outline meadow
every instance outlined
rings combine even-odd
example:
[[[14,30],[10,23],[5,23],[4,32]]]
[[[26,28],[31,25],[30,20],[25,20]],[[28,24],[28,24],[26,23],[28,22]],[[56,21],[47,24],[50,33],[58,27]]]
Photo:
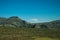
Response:
[[[0,40],[60,40],[60,32],[58,29],[54,30],[55,29],[50,30],[52,29],[48,29],[36,28],[18,28],[6,27],[0,27]]]

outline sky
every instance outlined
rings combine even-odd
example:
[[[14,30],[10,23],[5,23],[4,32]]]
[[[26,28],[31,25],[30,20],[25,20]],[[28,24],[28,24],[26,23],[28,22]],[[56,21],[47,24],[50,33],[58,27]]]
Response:
[[[4,17],[8,18],[12,16],[17,16],[22,19],[27,21],[28,22],[36,23],[41,22],[48,22],[54,20],[60,20],[60,0],[0,0],[0,17]]]

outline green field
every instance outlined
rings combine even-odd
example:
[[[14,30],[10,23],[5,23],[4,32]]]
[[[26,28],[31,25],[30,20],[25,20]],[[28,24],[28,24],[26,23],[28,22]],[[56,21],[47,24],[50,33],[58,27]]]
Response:
[[[60,40],[56,38],[52,38],[44,37],[35,37],[34,36],[35,40]]]
[[[60,31],[58,30],[54,30],[46,29],[34,28],[12,28],[4,27],[0,27],[0,40],[60,40]]]

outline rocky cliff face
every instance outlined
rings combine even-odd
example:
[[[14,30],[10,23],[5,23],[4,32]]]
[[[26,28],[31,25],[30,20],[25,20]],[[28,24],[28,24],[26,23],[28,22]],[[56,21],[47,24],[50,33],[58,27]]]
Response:
[[[0,26],[4,27],[8,27],[21,28],[60,28],[60,20],[52,21],[52,22],[40,23],[32,23],[34,24],[30,23],[29,23],[23,20],[16,16],[13,16],[9,18],[4,18],[0,17]]]

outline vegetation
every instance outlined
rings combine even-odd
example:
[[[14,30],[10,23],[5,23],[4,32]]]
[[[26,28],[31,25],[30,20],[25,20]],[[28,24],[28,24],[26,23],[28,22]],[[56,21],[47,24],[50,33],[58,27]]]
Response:
[[[54,30],[46,29],[34,28],[17,28],[5,27],[0,27],[0,40],[41,40],[39,39],[46,40],[44,39],[48,40],[52,40],[50,39],[55,40],[53,39],[57,40],[60,40],[60,31],[58,30]]]
[[[53,22],[40,23],[29,23],[23,20],[22,20],[16,16],[12,16],[14,17],[6,18],[2,18],[1,16],[0,21],[0,40],[60,40],[60,20],[52,21]]]
[[[60,29],[60,20],[53,21],[44,23],[32,23],[34,24],[30,23],[29,23],[23,20],[16,16],[11,16],[13,17],[7,18],[0,17],[0,26],[7,27],[20,28],[44,28],[53,29],[51,28],[56,29]]]

